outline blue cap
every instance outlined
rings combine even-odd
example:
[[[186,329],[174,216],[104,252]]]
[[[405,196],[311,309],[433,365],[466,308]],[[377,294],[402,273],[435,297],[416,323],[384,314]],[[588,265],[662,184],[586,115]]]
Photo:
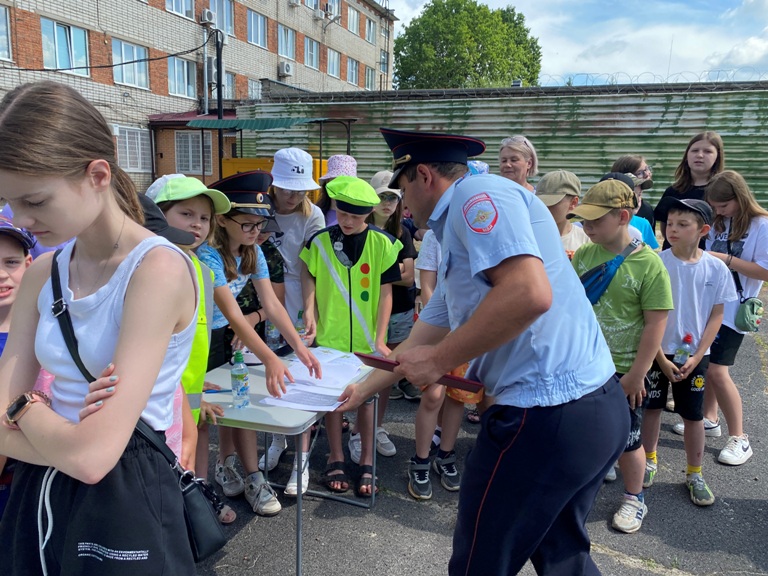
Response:
[[[27,230],[15,227],[10,219],[4,216],[0,215],[0,234],[11,236],[21,244],[26,253],[33,248],[38,240],[30,233]]]
[[[236,211],[259,216],[269,217],[275,214],[269,210],[273,207],[268,202],[267,193],[272,183],[272,177],[267,171],[255,170],[236,174],[220,180],[209,187],[223,192],[230,201],[232,209]]]
[[[392,168],[394,172],[389,186],[398,189],[397,182],[402,169],[410,165],[437,162],[451,162],[467,164],[468,158],[478,156],[484,152],[486,147],[484,142],[478,139],[459,135],[396,130],[389,128],[379,128],[394,157]]]

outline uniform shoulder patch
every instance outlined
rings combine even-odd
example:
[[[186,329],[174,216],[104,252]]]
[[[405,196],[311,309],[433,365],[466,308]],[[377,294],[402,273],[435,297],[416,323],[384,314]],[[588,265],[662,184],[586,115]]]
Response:
[[[481,234],[488,234],[494,227],[498,220],[498,211],[490,196],[484,192],[473,196],[466,201],[462,209],[465,219],[470,229],[475,232]]]

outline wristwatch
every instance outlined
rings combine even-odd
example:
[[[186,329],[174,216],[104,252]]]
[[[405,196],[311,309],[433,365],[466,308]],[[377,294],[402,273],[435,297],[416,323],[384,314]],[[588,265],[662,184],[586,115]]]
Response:
[[[40,402],[44,402],[47,406],[51,406],[51,400],[46,394],[38,390],[32,390],[21,395],[12,401],[9,405],[6,411],[4,424],[11,429],[19,429],[17,422],[27,411],[33,403]]]

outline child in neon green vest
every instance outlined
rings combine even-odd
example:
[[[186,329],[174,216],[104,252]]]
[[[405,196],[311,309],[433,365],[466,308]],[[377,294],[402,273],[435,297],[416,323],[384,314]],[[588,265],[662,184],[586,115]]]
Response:
[[[316,341],[319,345],[352,352],[377,352],[385,356],[391,352],[386,346],[387,328],[391,311],[392,291],[391,283],[401,279],[397,258],[402,245],[400,241],[365,221],[379,200],[373,188],[362,179],[341,175],[327,184],[327,192],[336,202],[338,223],[319,232],[309,241],[300,256],[305,265],[302,274],[303,292],[305,301],[304,316],[308,334],[312,324],[317,323]],[[333,492],[344,492],[349,489],[349,482],[345,472],[342,445],[341,413],[331,413],[326,416],[330,453],[324,480],[326,487]],[[360,464],[361,476],[357,491],[359,496],[370,497],[372,482],[373,406],[369,403],[359,408],[357,423],[362,440]]]

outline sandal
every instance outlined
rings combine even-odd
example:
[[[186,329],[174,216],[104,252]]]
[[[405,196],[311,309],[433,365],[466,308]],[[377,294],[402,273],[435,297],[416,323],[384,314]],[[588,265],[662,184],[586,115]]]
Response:
[[[328,463],[324,474],[322,480],[325,486],[330,492],[337,493],[346,493],[349,489],[349,479],[346,474],[344,467],[345,463],[342,461],[337,461]],[[335,487],[334,483],[341,483],[341,487]],[[330,474],[333,472],[340,472],[340,474]]]
[[[218,519],[221,524],[226,525],[233,523],[236,520],[237,516],[236,512],[228,505],[223,505],[218,514]]]
[[[342,433],[348,432],[350,428],[350,423],[349,419],[345,416],[343,414],[342,419]]]
[[[467,412],[466,417],[467,421],[471,423],[476,423],[474,424],[480,423],[481,419],[481,417],[477,409],[472,409]]]
[[[373,484],[373,467],[370,465],[361,465],[360,468],[361,472],[361,476],[358,482],[357,491],[357,496],[365,498],[370,498],[372,493],[361,491],[365,487],[371,487]],[[379,489],[378,482],[378,478],[376,478],[376,483],[375,492],[378,496]],[[370,474],[372,477],[363,477],[362,474]]]

